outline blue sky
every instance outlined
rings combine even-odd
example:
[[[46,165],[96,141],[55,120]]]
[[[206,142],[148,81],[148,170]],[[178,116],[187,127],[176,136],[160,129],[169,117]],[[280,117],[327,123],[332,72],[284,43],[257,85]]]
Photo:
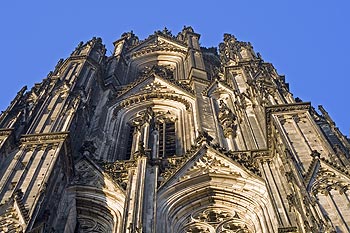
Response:
[[[0,40],[2,53],[0,57],[0,110],[4,110],[20,88],[25,85],[32,87],[34,83],[40,82],[55,65],[60,58],[66,58],[80,41],[85,41],[95,36],[101,37],[106,45],[109,56],[112,49],[112,43],[124,32],[132,30],[142,39],[155,31],[166,27],[176,35],[186,25],[193,27],[195,31],[201,34],[201,44],[206,47],[217,46],[222,40],[224,32],[234,34],[239,40],[252,42],[256,52],[260,52],[264,60],[272,63],[280,74],[284,74],[294,96],[310,102],[315,106],[322,104],[344,134],[349,135],[350,127],[350,109],[349,94],[350,74],[347,70],[350,66],[350,0],[328,1],[323,0],[315,1],[288,0],[280,1],[275,0],[267,1],[256,0],[190,1],[179,0],[175,1],[94,1],[88,0],[34,1],[23,1],[13,0],[2,2],[0,10]]]

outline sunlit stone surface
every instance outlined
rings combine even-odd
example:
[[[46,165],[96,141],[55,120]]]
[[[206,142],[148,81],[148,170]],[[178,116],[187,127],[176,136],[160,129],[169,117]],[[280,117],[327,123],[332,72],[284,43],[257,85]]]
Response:
[[[130,232],[159,233],[232,232],[247,233],[298,232],[350,232],[350,181],[349,140],[341,134],[328,114],[320,105],[318,112],[309,103],[293,97],[284,78],[254,50],[251,44],[239,41],[232,35],[226,34],[217,48],[200,48],[199,35],[190,27],[186,27],[176,35],[165,29],[141,40],[131,32],[123,34],[114,44],[115,48],[111,56],[106,56],[106,50],[100,38],[80,43],[68,58],[60,60],[54,70],[40,83],[28,90],[23,88],[0,117],[0,232]]]

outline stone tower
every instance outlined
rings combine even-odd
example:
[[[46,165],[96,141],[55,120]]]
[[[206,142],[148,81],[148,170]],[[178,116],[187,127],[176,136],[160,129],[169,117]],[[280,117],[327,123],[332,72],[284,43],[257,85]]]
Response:
[[[341,133],[321,105],[318,113],[309,103],[293,97],[283,75],[279,75],[271,64],[264,61],[260,55],[255,53],[251,44],[239,41],[227,33],[218,48],[204,48],[199,45],[200,36],[190,27],[185,27],[176,37],[169,30],[157,31],[144,40],[139,40],[133,32],[125,33],[115,42],[113,55],[108,56],[100,38],[94,38],[86,43],[81,42],[67,59],[61,59],[53,71],[40,83],[36,84],[28,91],[23,87],[0,117],[0,232],[142,232],[146,233],[235,232],[264,233],[283,232],[350,232],[350,179],[349,140]]]

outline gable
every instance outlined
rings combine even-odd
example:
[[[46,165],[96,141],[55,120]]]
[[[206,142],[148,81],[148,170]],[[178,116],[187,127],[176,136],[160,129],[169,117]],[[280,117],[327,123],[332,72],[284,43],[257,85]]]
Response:
[[[228,86],[224,83],[218,80],[215,80],[210,84],[204,92],[207,96],[213,96],[218,95],[219,97],[221,93],[230,93],[232,92],[232,88]]]
[[[128,56],[131,57],[136,57],[146,53],[149,53],[159,51],[166,51],[179,52],[185,54],[187,53],[187,47],[184,45],[175,40],[166,37],[159,34],[151,36],[141,43],[133,48],[128,52]]]
[[[79,185],[88,186],[102,190],[105,189],[109,191],[116,192],[121,193],[119,192],[124,192],[122,188],[118,185],[106,174],[92,161],[85,157],[78,161],[75,165],[75,176],[72,182],[73,185]]]
[[[181,84],[175,80],[166,79],[156,75],[153,76],[145,77],[137,80],[126,87],[119,92],[117,96],[118,98],[127,99],[133,96],[139,96],[147,94],[156,93],[162,93],[181,96],[186,97],[193,99],[193,91],[186,87]]]
[[[212,148],[205,145],[186,160],[175,169],[172,174],[168,176],[161,187],[158,189],[169,187],[179,183],[205,176],[210,178],[219,177],[227,177],[224,179],[241,180],[250,180],[259,184],[264,185],[264,182],[261,177],[260,177],[241,165],[237,162],[231,159]]]

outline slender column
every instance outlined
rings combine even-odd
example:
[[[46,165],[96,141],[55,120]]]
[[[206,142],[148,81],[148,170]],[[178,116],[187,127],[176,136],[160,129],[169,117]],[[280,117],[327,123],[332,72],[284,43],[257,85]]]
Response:
[[[127,193],[128,199],[127,197],[128,202],[126,203],[125,214],[126,218],[125,223],[125,232],[130,233],[141,232],[142,226],[143,200],[144,201],[145,178],[147,162],[147,157],[142,156],[137,159],[135,168],[129,171],[129,180]]]
[[[146,180],[147,184],[145,187],[144,201],[143,222],[143,231],[141,232],[148,233],[153,233],[155,232],[156,220],[156,201],[157,187],[158,171],[159,169],[157,164],[153,164],[155,165],[147,165],[146,176]]]
[[[131,158],[136,151],[140,151],[140,142],[141,134],[140,130],[135,127],[133,134],[133,139],[131,153]]]

